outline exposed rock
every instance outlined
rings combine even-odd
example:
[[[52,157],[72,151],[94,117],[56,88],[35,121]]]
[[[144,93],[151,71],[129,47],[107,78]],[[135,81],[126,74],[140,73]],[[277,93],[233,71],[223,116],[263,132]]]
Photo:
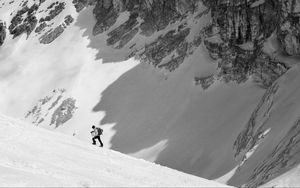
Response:
[[[137,14],[143,21],[139,26],[141,30],[141,34],[148,36],[152,35],[156,31],[164,29],[168,24],[180,19],[184,17],[186,13],[190,11],[194,11],[197,7],[199,0],[192,0],[194,1],[186,0],[182,1],[176,0],[161,0],[133,1],[111,0],[98,0],[94,12],[97,22],[95,26],[93,31],[94,35],[100,34],[105,31],[116,22],[116,20],[120,12],[128,11],[132,14]]]
[[[268,55],[261,53],[256,59],[253,66],[251,66],[250,74],[254,75],[253,76],[253,80],[257,83],[262,87],[267,88],[271,86],[275,80],[276,80],[288,70],[289,68],[288,66],[274,59],[271,59]]]
[[[93,5],[97,3],[95,2],[98,0],[73,0],[72,3],[73,3],[75,7],[77,12],[79,12],[83,9],[89,5]]]
[[[134,29],[130,31],[124,35],[122,37],[120,40],[120,41],[117,47],[115,48],[118,49],[123,48],[133,37],[134,39],[134,36],[138,33],[139,29],[138,28],[134,28]]]
[[[66,6],[65,2],[54,2],[56,3],[52,3],[47,9],[51,9],[48,15],[44,18],[41,18],[39,21],[40,23],[46,21],[50,21],[58,15],[65,9],[65,4]]]
[[[211,25],[205,27],[203,32],[205,39],[204,43],[213,59],[218,60],[218,64],[219,72],[217,76],[220,79],[226,82],[233,81],[240,83],[246,81],[252,75],[254,75],[254,80],[263,87],[267,88],[289,68],[282,63],[262,53],[262,45],[271,34],[275,32],[281,20],[279,8],[281,4],[277,1],[263,1],[259,0],[245,1],[238,0],[230,1],[215,1],[204,1],[206,5],[210,7],[213,20]]]
[[[119,15],[119,14],[118,10],[115,9],[113,5],[113,2],[108,0],[98,0],[93,12],[97,21],[96,24],[93,29],[93,35],[97,35],[102,33],[110,28],[116,21]]]
[[[37,104],[29,111],[28,112],[25,116],[25,118],[27,118],[31,117],[32,121],[33,124],[38,125],[39,125],[39,122],[43,122],[40,120],[43,119],[42,109],[44,105],[48,103],[52,98],[54,96],[47,96],[39,100]]]
[[[54,125],[53,128],[56,128],[61,125],[68,121],[68,120],[72,118],[73,114],[77,108],[75,105],[75,99],[71,98],[66,98],[65,93],[65,89],[54,89],[50,95],[43,98],[39,100],[37,104],[26,114],[25,118],[29,120],[34,124],[37,126],[49,126]]]
[[[122,24],[118,27],[112,31],[108,33],[107,45],[113,45],[120,41],[124,41],[124,38],[130,38],[126,40],[125,39],[126,43],[122,42],[124,44],[120,45],[119,45],[118,49],[121,46],[123,47],[129,40],[134,37],[138,30],[138,28],[134,29],[133,28],[138,24],[137,20],[138,14],[131,14],[126,22]],[[128,37],[125,37],[125,35],[128,35]],[[133,31],[134,30],[136,31]]]
[[[292,168],[300,162],[299,158],[300,144],[300,118],[299,115],[295,122],[288,121],[287,123],[282,125],[285,132],[275,145],[273,149],[266,154],[262,161],[257,161],[255,168],[251,173],[242,187],[257,187],[267,182]],[[242,132],[238,136],[234,143],[234,148],[236,152],[235,156],[240,156],[250,151],[263,139],[262,136],[269,128],[270,131],[270,123],[278,114],[278,108],[275,107],[277,102],[278,96],[282,94],[282,90],[280,94],[279,84],[276,81],[266,92],[261,100],[255,109]],[[292,114],[291,117],[295,118],[296,114]]]
[[[49,110],[53,109],[55,106],[56,108],[56,106],[58,103],[63,97],[62,95],[59,95],[56,99],[51,105],[48,109]]]
[[[73,0],[72,3],[73,3],[75,7],[77,12],[79,12],[83,9],[88,5],[88,0]]]
[[[36,33],[41,33],[41,31],[43,31],[47,26],[48,25],[44,22],[43,22],[38,26],[36,27],[35,32]]]
[[[121,12],[127,11],[130,15],[127,21],[107,33],[107,45],[111,46],[116,49],[119,49],[124,47],[138,34],[150,36],[155,32],[165,29],[168,25],[173,24],[178,21],[179,22],[185,19],[189,13],[193,13],[197,11],[199,5],[202,5],[200,0],[179,0],[173,0],[171,1],[163,0],[129,1],[115,0],[98,0],[93,11],[95,17],[97,21],[93,29],[93,34],[97,35],[109,30],[116,22]],[[155,66],[171,71],[175,70],[184,60],[188,55],[192,54],[195,49],[201,44],[202,39],[200,34],[192,38],[189,42],[184,39],[189,35],[190,28],[188,28],[187,23],[184,22],[179,26],[177,31],[168,31],[168,33],[158,38],[154,38],[143,48],[138,49],[134,48],[135,44],[133,44],[129,47],[128,58],[135,56],[135,57],[152,64]],[[80,1],[74,0],[73,2],[79,11],[86,6],[87,1]],[[208,14],[207,8],[201,15]],[[200,15],[195,19],[200,19]],[[167,56],[172,56],[171,58],[167,58]]]
[[[196,77],[194,78],[195,84],[196,85],[202,85],[200,86],[204,89],[202,90],[205,90],[211,86],[214,82],[214,75],[208,75],[210,76],[200,77]]]
[[[0,46],[3,44],[6,37],[6,26],[4,22],[0,21]]]
[[[299,158],[300,144],[300,116],[298,119],[294,124],[294,125],[274,149],[260,164],[257,168],[255,168],[248,182],[243,185],[243,187],[257,187],[284,173],[287,170],[291,169],[300,162]],[[294,158],[294,160],[291,159]]]
[[[55,124],[55,126],[56,128],[61,125],[63,124],[72,118],[73,114],[75,111],[77,107],[75,105],[75,99],[71,98],[67,98],[69,99],[64,100],[60,106],[56,109],[52,116],[51,122],[50,125]]]
[[[283,0],[283,1],[280,8],[281,8],[281,20],[280,24],[278,28],[278,38],[282,46],[282,48],[287,55],[300,55],[300,2],[295,0]]]
[[[277,83],[275,83],[270,87],[269,87],[252,114],[246,125],[244,130],[240,133],[234,143],[234,147],[235,151],[236,151],[235,156],[239,155],[242,151],[246,150],[247,151],[254,147],[256,144],[260,134],[267,129],[264,127],[265,123],[268,119],[268,114],[270,114],[270,111],[274,103],[273,104],[274,97],[277,92],[279,87]],[[265,109],[267,110],[262,112],[261,111]],[[257,123],[260,122],[259,124]]]
[[[280,3],[276,1],[263,1],[259,0],[243,1],[240,0],[228,1],[207,0],[202,2],[209,8],[199,13],[194,17],[197,19],[211,11],[212,17],[212,24],[198,33],[204,34],[205,44],[212,58],[218,60],[219,72],[215,79],[220,79],[226,82],[235,81],[239,83],[247,80],[250,76],[254,74],[258,75],[258,69],[265,70],[261,72],[267,73],[267,67],[272,67],[278,71],[270,76],[256,76],[254,81],[261,82],[260,86],[267,87],[282,74],[286,71],[287,67],[278,61],[268,58],[269,62],[262,60],[266,55],[261,53],[262,45],[267,38],[275,31],[280,20],[280,14],[278,14]],[[180,20],[185,19],[187,13],[194,13],[198,7],[198,1],[134,1],[123,1],[101,0],[97,2],[94,12],[97,22],[94,28],[94,36],[108,30],[115,23],[120,12],[129,11],[130,15],[129,19],[124,23],[112,31],[108,33],[107,45],[112,45],[118,49],[124,47],[137,33],[140,29],[142,35],[149,36],[155,32],[164,29],[168,25]],[[185,40],[189,32],[183,35],[171,34],[175,31],[169,31],[168,33],[160,37],[149,44],[147,44],[143,50],[133,51],[129,57],[136,56],[146,62],[151,63],[155,66],[172,71],[176,69],[193,50],[201,44],[202,39],[201,34],[190,43]],[[181,29],[188,32],[189,28],[185,25],[181,25],[177,32],[181,34]],[[282,69],[280,71],[273,66],[279,64]],[[161,64],[167,56],[172,58]],[[141,25],[137,20],[142,19]],[[176,48],[177,53],[173,52]]]
[[[64,19],[64,22],[67,26],[71,24],[72,22],[73,24],[74,19],[71,15],[67,15]]]
[[[176,10],[177,6],[176,1],[155,1],[151,4],[150,8],[145,7],[142,15],[141,16],[144,21],[141,25],[141,34],[148,36],[152,35],[155,31],[157,31],[165,29],[168,24],[174,22],[179,19],[183,16],[181,13],[185,14],[185,11],[180,9],[180,11]]]
[[[8,29],[9,29],[10,34],[12,34],[14,38],[22,34],[22,33],[26,33],[28,37],[32,31],[33,31],[37,24],[37,18],[35,17],[35,13],[38,8],[38,5],[34,4],[29,8],[26,6],[19,10],[16,15],[12,18],[11,23]]]
[[[64,32],[64,29],[62,25],[60,25],[53,30],[51,30],[47,32],[43,35],[41,36],[39,40],[40,40],[40,43],[44,44],[48,44],[52,42]]]
[[[46,0],[40,0],[40,4],[44,3]]]
[[[176,64],[181,63],[182,63],[183,60],[187,50],[185,41],[187,36],[191,30],[188,28],[181,31],[177,32],[174,30],[169,31],[168,33],[164,35],[159,37],[156,41],[145,46],[145,49],[141,56],[142,61],[146,62],[151,63],[155,66],[158,66],[164,58],[179,48],[181,48],[176,58],[179,57],[182,57],[176,60],[175,59]],[[170,61],[174,62],[174,59]],[[163,66],[162,64],[161,67]]]

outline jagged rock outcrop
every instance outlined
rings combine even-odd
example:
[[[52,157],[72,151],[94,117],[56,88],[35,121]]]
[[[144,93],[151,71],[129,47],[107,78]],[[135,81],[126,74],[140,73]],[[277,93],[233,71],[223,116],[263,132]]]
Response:
[[[281,8],[281,23],[278,29],[278,38],[282,46],[282,48],[287,55],[300,55],[300,2],[296,0],[283,0],[283,2]]]
[[[122,24],[108,33],[107,45],[119,49],[124,47],[138,34],[148,37],[152,36],[156,32],[164,30],[169,25],[184,20],[188,15],[198,11],[201,1],[197,0],[189,1],[180,1],[176,0],[172,1],[161,0],[141,1],[122,1],[102,0],[97,2],[93,12],[97,21],[94,27],[93,32],[94,35],[99,35],[109,30],[111,26],[115,24],[119,14],[125,11],[129,12],[129,19]],[[193,53],[194,49],[198,47],[201,43],[201,35],[192,36],[193,40],[189,41],[186,40],[190,33],[190,29],[186,23],[182,23],[176,30],[170,30],[164,34],[154,38],[148,44],[144,43],[145,48],[133,50],[135,44],[129,47],[130,54],[127,58],[135,56],[136,57],[144,62],[150,63],[157,67],[165,69],[169,71],[175,71],[188,55]],[[198,20],[201,16],[195,17],[194,20]]]
[[[58,26],[54,29],[53,30],[51,29],[45,33],[39,38],[40,42],[40,43],[44,44],[48,44],[52,42],[57,38],[63,33],[65,28],[67,28],[65,27],[69,25],[75,20],[71,17],[73,16],[67,15],[65,18],[63,23]]]
[[[266,183],[272,179],[280,175],[286,171],[293,168],[294,166],[300,162],[299,158],[300,144],[299,145],[300,139],[300,116],[288,132],[280,141],[277,145],[272,151],[254,170],[248,182],[243,185],[243,187],[257,187],[261,185]]]
[[[6,27],[5,23],[0,20],[0,46],[3,44],[6,37]]]
[[[14,17],[12,18],[11,23],[8,28],[11,35],[13,35],[14,38],[24,33],[26,33],[28,37],[35,28],[36,26],[38,21],[35,15],[35,14],[39,7],[37,4],[35,4],[30,7],[29,8],[26,4],[21,10],[18,10],[18,11]]]
[[[198,6],[199,0],[187,1],[188,0],[181,1],[175,0],[171,1],[163,0],[132,1],[126,1],[101,0],[97,2],[97,3],[94,9],[94,14],[97,22],[93,30],[94,35],[102,33],[111,27],[116,21],[120,13],[125,11],[129,11],[131,16],[128,22],[134,22],[138,16],[142,21],[137,28],[141,29],[141,34],[147,36],[152,35],[155,31],[159,31],[165,29],[167,25],[185,17],[187,12],[191,12],[195,11],[196,7]],[[132,28],[136,26],[136,24],[130,27]],[[129,29],[127,27],[123,29]]]
[[[90,5],[95,5],[97,1],[98,0],[73,0],[72,3],[73,3],[75,7],[77,12],[79,12],[86,7]]]
[[[281,6],[280,1],[263,1],[259,0],[243,1],[238,0],[228,1],[218,1],[204,1],[207,6],[211,8],[212,22],[208,27],[204,28],[204,43],[209,51],[212,58],[218,60],[218,64],[219,72],[216,78],[226,81],[224,82],[233,81],[238,83],[246,81],[250,75],[254,75],[256,81],[263,87],[267,88],[279,77],[287,71],[288,67],[282,63],[275,59],[270,58],[268,55],[262,52],[262,48],[265,41],[276,31],[277,27],[281,20],[279,7]]]
[[[235,156],[239,155],[244,150],[248,151],[256,145],[260,135],[267,129],[264,125],[269,118],[270,112],[273,106],[274,102],[274,97],[279,87],[277,83],[274,83],[266,92],[252,114],[246,125],[244,130],[240,133],[234,143],[234,147],[235,151],[236,151]]]
[[[291,169],[299,164],[300,140],[300,124],[299,103],[295,101],[299,93],[298,85],[299,81],[299,72],[296,68],[287,73],[287,76],[273,83],[268,89],[248,120],[243,129],[237,137],[234,143],[235,157],[239,158],[255,148],[259,148],[260,152],[256,154],[260,156],[261,161],[256,161],[255,158],[250,161],[251,166],[250,168],[246,161],[245,164],[241,165],[236,174],[249,172],[243,182],[239,181],[239,186],[243,184],[243,187],[257,187],[265,183]],[[237,179],[233,178],[229,183],[234,183]]]
[[[72,118],[77,108],[76,105],[76,100],[70,97],[66,97],[65,94],[66,90],[64,89],[56,89],[52,91],[51,95],[45,97],[39,100],[37,104],[29,111],[28,112],[25,117],[27,119],[37,126],[43,125],[44,126],[50,126],[54,125],[53,129],[54,128],[56,128],[62,125]]]
[[[45,0],[41,0],[38,2],[33,2],[33,4],[29,5],[28,1],[22,1],[19,5],[19,9],[17,9],[15,14],[11,13],[13,16],[8,26],[8,30],[11,35],[13,35],[13,38],[17,37],[24,33],[27,34],[27,38],[33,31],[37,34],[35,35],[40,35],[40,42],[44,44],[48,44],[54,41],[57,37],[61,35],[68,26],[73,23],[74,19],[71,15],[66,15],[64,21],[54,28],[53,27],[55,19],[57,16],[61,15],[66,8],[67,3],[64,1],[56,1],[52,3],[47,7],[40,6],[45,2]],[[13,1],[8,4],[15,3]],[[1,35],[4,36],[4,34]]]
[[[295,4],[294,0],[285,0],[285,2],[277,0],[266,1],[262,0],[227,0],[179,1],[175,0],[171,1],[158,0],[140,1],[104,0],[97,1],[93,12],[97,21],[93,30],[93,35],[98,35],[107,31],[115,24],[118,17],[123,11],[128,11],[130,15],[127,21],[108,33],[107,45],[110,45],[117,49],[123,48],[138,34],[148,37],[159,31],[164,29],[169,25],[181,20],[190,19],[187,15],[191,13],[195,15],[192,19],[198,19],[205,14],[211,14],[212,20],[211,24],[200,31],[197,37],[192,41],[198,45],[194,45],[184,39],[190,36],[188,32],[191,26],[183,24],[177,31],[171,30],[145,45],[145,49],[133,50],[128,57],[135,56],[143,61],[150,63],[160,68],[164,68],[170,71],[175,70],[193,50],[190,48],[197,48],[203,39],[205,45],[209,51],[211,57],[218,61],[218,74],[208,82],[213,85],[214,80],[221,80],[226,82],[233,81],[240,83],[246,81],[250,76],[254,75],[254,80],[260,85],[265,88],[269,87],[276,79],[286,72],[287,66],[267,54],[262,52],[263,44],[274,32],[278,32],[278,35],[289,54],[297,54],[297,40],[291,40],[298,37],[298,26],[294,26],[293,32],[283,32],[283,28],[279,29],[278,26],[285,21],[289,20],[293,20],[299,23],[295,18],[299,15],[295,13],[295,9],[291,10],[293,17],[282,13],[286,8],[287,4]],[[79,2],[74,0],[75,6],[80,10],[88,4],[88,1]],[[208,8],[204,11],[198,12],[199,6],[204,4]],[[172,56],[167,61],[167,56]],[[206,83],[205,89],[209,87]]]
[[[42,23],[38,26],[36,27],[35,32],[36,33],[41,33],[48,25],[44,22]]]
[[[35,33],[40,33],[46,29],[49,25],[49,22],[62,13],[62,12],[65,8],[66,3],[64,2],[60,2],[56,1],[47,7],[47,10],[50,10],[48,14],[44,17],[40,18],[39,23],[39,24],[35,30]],[[48,44],[55,40],[64,30],[62,26],[63,25],[60,25],[57,27],[52,31],[51,29],[44,33],[40,40],[40,42],[44,44]],[[65,18],[65,23],[68,25],[73,22],[73,18],[69,15]]]
[[[159,37],[157,40],[150,44],[145,46],[145,50],[141,56],[144,61],[148,61],[152,63],[156,66],[163,67],[170,67],[167,69],[171,70],[174,69],[171,64],[182,63],[187,52],[188,44],[186,41],[186,37],[190,33],[190,29],[188,28],[177,32],[177,31],[173,30],[169,31],[168,33],[163,36]],[[175,51],[175,49],[177,53],[177,57],[173,57],[170,61],[164,64],[159,65],[161,62],[163,58]]]
[[[75,105],[76,101],[75,99],[71,98],[66,98],[61,104],[54,112],[51,119],[50,125],[54,124],[56,128],[63,124],[72,118],[74,113],[77,108]]]
[[[40,37],[40,43],[44,44],[48,44],[52,42],[64,32],[64,29],[62,25],[57,26],[55,29],[52,30],[52,29],[48,31]]]
[[[297,0],[272,0],[268,1],[262,0],[191,0],[150,0],[142,1],[136,0],[132,1],[118,0],[72,0],[77,12],[90,5],[94,5],[93,13],[97,22],[92,30],[94,35],[104,34],[108,36],[106,44],[116,49],[126,48],[129,55],[125,58],[135,57],[145,62],[150,63],[157,67],[172,71],[176,70],[184,61],[203,41],[211,57],[217,61],[218,73],[212,77],[209,82],[200,82],[205,84],[204,88],[208,88],[216,80],[227,82],[233,81],[239,83],[244,82],[254,75],[254,81],[264,88],[268,87],[287,70],[287,66],[262,51],[265,41],[270,37],[272,33],[276,33],[284,52],[289,55],[299,55],[299,12],[300,6]],[[73,22],[73,18],[69,14],[63,22],[55,28],[46,29],[51,26],[50,22],[65,9],[65,3],[56,1],[46,8],[50,11],[37,22],[35,14],[39,6],[35,4],[29,9],[25,3],[23,8],[16,13],[9,28],[10,33],[15,37],[25,32],[28,36],[35,28],[35,33],[40,34],[40,43],[47,44],[52,42],[63,33],[65,28]],[[211,24],[199,30],[197,34],[192,36],[190,30],[202,16],[211,13]],[[131,43],[139,34],[145,37],[153,37],[146,43],[135,48],[135,43]],[[117,19],[124,12],[129,15],[128,19],[112,30],[109,29],[116,23]],[[180,23],[177,29],[173,28],[153,38],[154,33],[162,31],[168,26]],[[207,7],[203,12],[203,6]]]
[[[50,21],[56,17],[58,15],[65,9],[65,4],[66,6],[65,2],[58,2],[58,1],[53,3],[46,9],[50,10],[47,16],[42,18],[40,18],[39,22],[41,23],[46,21]]]

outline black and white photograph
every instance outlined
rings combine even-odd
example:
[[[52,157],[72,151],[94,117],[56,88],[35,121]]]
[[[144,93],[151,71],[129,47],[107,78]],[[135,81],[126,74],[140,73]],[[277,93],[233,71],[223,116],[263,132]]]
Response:
[[[276,188],[288,187],[300,187],[300,0],[0,0],[0,187],[194,187]]]

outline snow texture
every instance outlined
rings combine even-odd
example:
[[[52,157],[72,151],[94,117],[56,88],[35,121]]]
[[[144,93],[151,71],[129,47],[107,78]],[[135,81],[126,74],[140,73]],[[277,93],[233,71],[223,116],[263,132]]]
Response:
[[[130,187],[211,187],[224,187],[225,185],[193,176],[139,159],[135,159],[120,153],[95,146],[82,142],[72,137],[59,133],[54,133],[8,117],[0,114],[0,187],[93,187],[108,187],[112,186],[117,187],[123,186]]]

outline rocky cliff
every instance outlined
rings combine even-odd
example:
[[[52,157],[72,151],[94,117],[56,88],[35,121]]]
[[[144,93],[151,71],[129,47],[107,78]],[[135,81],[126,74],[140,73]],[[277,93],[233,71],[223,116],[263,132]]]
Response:
[[[0,19],[0,46],[3,44],[6,37],[6,27],[5,23],[3,23]]]
[[[280,104],[285,105],[297,106],[294,101],[284,102],[290,96],[282,93],[281,88],[289,82],[277,81],[290,73],[294,66],[283,59],[300,56],[300,1],[294,0],[72,0],[73,8],[78,14],[86,8],[92,8],[95,21],[92,31],[93,36],[105,38],[103,46],[107,46],[115,55],[122,51],[125,55],[121,61],[134,57],[141,62],[167,74],[173,74],[184,65],[193,61],[197,62],[196,54],[200,48],[206,51],[216,70],[208,75],[194,75],[194,87],[204,92],[217,82],[226,83],[243,84],[249,81],[256,83],[265,94],[246,122],[240,126],[240,131],[236,136],[232,145],[235,156],[231,157],[237,161],[238,167],[237,173],[229,180],[229,184],[237,186],[258,186],[292,168],[299,163],[298,157],[299,149],[299,114],[294,107],[295,114],[281,122],[282,127],[273,125],[281,114],[275,104],[281,96],[285,95]],[[54,43],[76,19],[66,11],[69,1],[52,1],[40,0],[30,4],[26,1],[22,1],[17,9],[11,13],[11,19],[6,22],[0,22],[0,47],[9,36],[16,38],[24,34],[28,37],[37,36],[39,42],[43,45]],[[44,124],[53,128],[58,128],[71,119],[77,107],[75,99],[63,95],[63,90],[56,90],[52,94],[40,100],[26,116],[33,123],[37,125]],[[271,39],[278,43],[275,54],[270,52],[267,48]],[[298,88],[296,80],[291,87],[284,89],[288,92],[292,88]],[[264,150],[263,154],[254,153],[259,149]],[[273,130],[282,130],[279,134],[274,134]],[[264,143],[273,143],[272,147]],[[277,142],[272,142],[274,137]],[[264,159],[259,161],[254,159]]]
[[[65,89],[54,89],[51,94],[42,98],[38,102],[32,109],[28,111],[25,117],[27,119],[37,126],[41,125],[42,123],[46,126],[52,127],[53,129],[57,128],[65,123],[70,120],[73,116],[73,115],[77,108],[76,105],[76,100],[70,97],[66,97],[65,93]]]
[[[299,164],[299,153],[300,149],[299,140],[300,123],[299,104],[294,96],[299,96],[299,70],[296,68],[286,73],[284,78],[280,79],[270,86],[244,126],[244,128],[237,137],[234,144],[234,148],[237,156],[243,156],[247,158],[246,153],[258,147],[264,152],[253,154],[252,158],[248,159],[243,166],[241,166],[237,173],[242,173],[247,174],[244,179],[240,179],[235,176],[230,180],[232,184],[248,187],[256,187],[261,185],[295,167]],[[258,161],[255,158],[258,154],[264,160]],[[285,109],[281,107],[288,105],[289,107]]]
[[[287,55],[300,55],[299,25],[300,9],[299,1],[293,0],[215,0],[211,1],[205,0],[152,0],[142,1],[136,0],[132,1],[120,0],[73,0],[73,4],[78,12],[88,6],[95,6],[93,11],[96,21],[93,30],[94,35],[104,34],[108,36],[106,43],[116,49],[126,49],[128,54],[126,58],[135,57],[156,67],[163,68],[171,72],[180,66],[189,55],[193,54],[194,50],[203,42],[209,52],[211,57],[216,60],[218,69],[217,73],[208,77],[195,78],[196,83],[200,84],[204,89],[209,87],[216,79],[226,82],[233,81],[239,83],[246,81],[249,77],[253,76],[255,82],[265,88],[269,86],[288,69],[287,65],[262,50],[265,42],[272,34],[276,35],[282,51]],[[41,1],[30,6],[25,1],[9,23],[8,28],[10,34],[16,37],[23,33],[30,35],[33,30],[40,35],[40,43],[49,44],[62,34],[65,28],[74,21],[71,15],[66,16],[63,22],[55,27],[51,27],[53,19],[61,14],[65,7],[65,2],[54,2],[43,11],[39,8],[46,1]],[[111,29],[123,12],[129,14],[128,19],[116,27]],[[211,22],[204,27],[198,27],[202,17],[207,15],[211,16]],[[5,27],[1,25],[1,44],[5,37]],[[142,36],[147,40],[136,42],[132,42],[136,36]],[[45,12],[46,16],[41,17],[37,16],[41,12]],[[209,78],[209,82],[205,80]],[[202,83],[210,83],[204,85]],[[196,81],[203,80],[203,82]]]
[[[107,45],[110,45],[117,49],[123,48],[138,34],[148,37],[152,36],[171,25],[178,25],[177,29],[170,29],[168,33],[159,35],[152,40],[145,43],[143,48],[135,48],[135,43],[131,45],[129,51],[131,52],[128,58],[134,56],[157,67],[164,68],[170,71],[175,70],[184,60],[188,56],[193,53],[193,49],[198,47],[203,41],[212,58],[217,60],[218,73],[209,77],[195,78],[195,81],[205,88],[214,83],[215,80],[242,82],[246,81],[249,77],[253,75],[254,81],[266,89],[269,86],[288,69],[287,65],[272,57],[261,49],[266,41],[272,34],[276,34],[282,49],[286,54],[293,55],[298,55],[299,42],[297,33],[299,30],[299,2],[291,0],[282,1],[246,0],[248,1],[234,0],[230,1],[226,0],[202,1],[198,0],[188,1],[181,1],[177,0],[167,1],[162,0],[140,1],[124,1],[100,0],[93,3],[86,1],[84,6],[82,2],[74,1],[76,7],[80,7],[78,11],[89,4],[95,4],[94,14],[97,21],[93,30],[94,35],[99,35],[106,32],[116,23],[117,19],[122,12],[129,12],[130,16],[126,22],[108,33]],[[196,34],[190,32],[193,27],[197,27],[197,23],[203,16],[209,14],[213,20],[205,27],[198,30]],[[209,85],[203,85],[200,83],[207,83],[206,78],[210,79]],[[203,80],[203,82],[197,82],[197,80]]]

